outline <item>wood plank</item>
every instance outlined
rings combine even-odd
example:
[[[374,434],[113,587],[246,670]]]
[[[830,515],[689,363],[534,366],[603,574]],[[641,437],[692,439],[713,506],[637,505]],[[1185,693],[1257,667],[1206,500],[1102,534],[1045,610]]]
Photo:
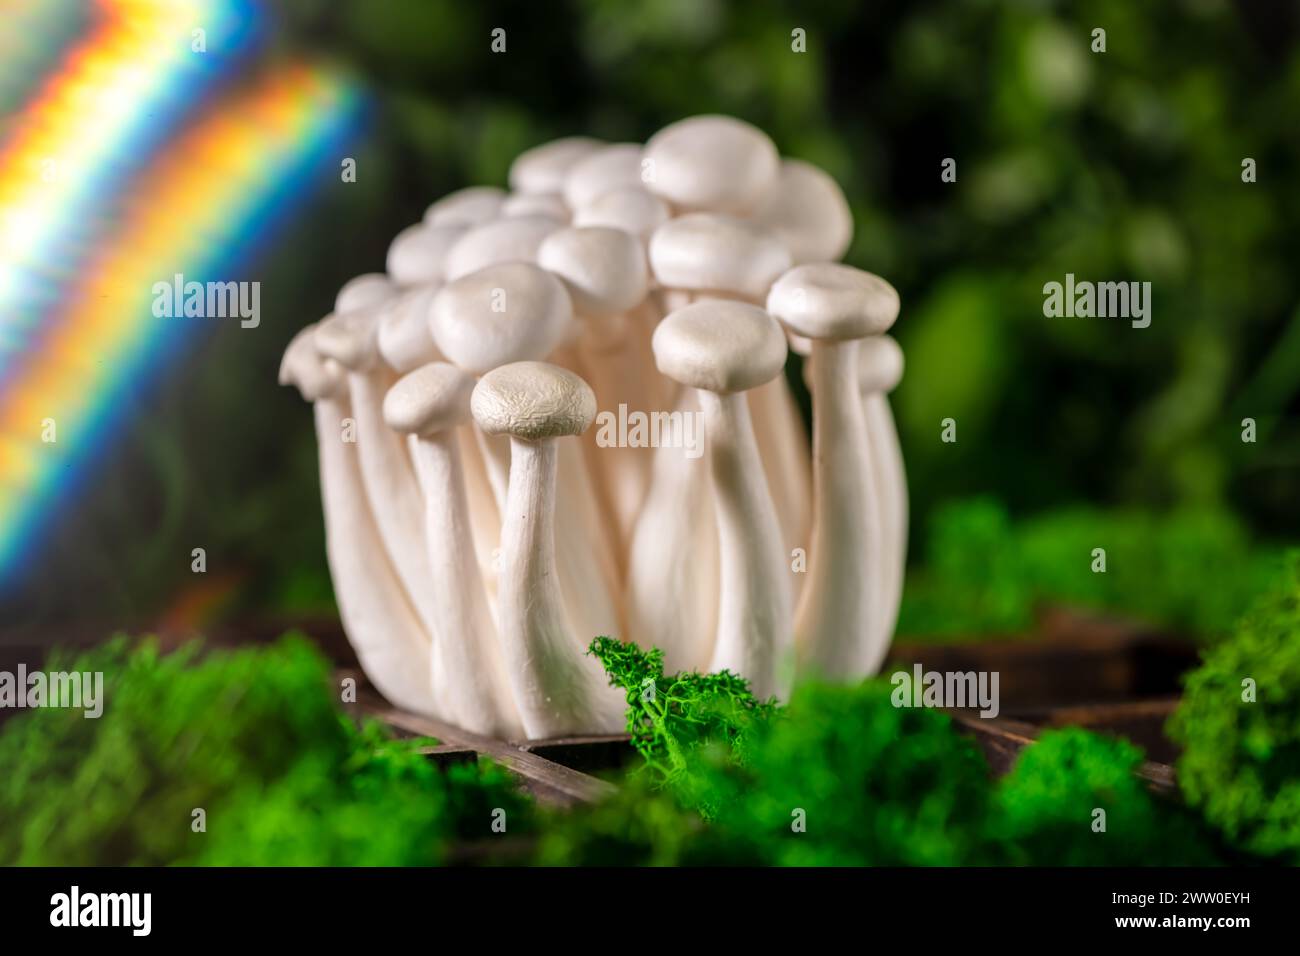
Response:
[[[517,745],[470,732],[434,718],[417,715],[378,702],[361,705],[364,712],[396,728],[437,739],[442,743],[471,749],[490,758],[523,779],[527,788],[541,799],[562,804],[593,803],[612,795],[616,789],[612,784],[544,758]]]

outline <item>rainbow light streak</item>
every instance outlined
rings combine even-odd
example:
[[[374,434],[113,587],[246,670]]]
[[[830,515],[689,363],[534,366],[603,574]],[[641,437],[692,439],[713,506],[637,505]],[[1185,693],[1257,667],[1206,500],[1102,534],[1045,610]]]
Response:
[[[255,36],[253,9],[245,0],[97,0],[91,33],[64,52],[52,74],[34,92],[17,116],[7,122],[0,151],[0,387],[10,377],[24,350],[35,347],[51,327],[46,318],[97,241],[102,240],[123,189],[186,112],[192,110]],[[193,30],[204,29],[207,53],[192,51]],[[34,35],[37,48],[43,35]]]
[[[303,194],[303,184],[326,167],[336,172],[339,149],[363,115],[360,91],[334,74],[297,65],[281,69],[222,103],[176,142],[141,176],[139,191],[124,205],[122,230],[99,251],[39,352],[34,352],[0,396],[0,583],[17,574],[21,558],[36,549],[38,533],[53,506],[84,474],[95,453],[108,442],[133,400],[185,341],[230,319],[154,317],[153,284],[180,272],[197,281],[219,280],[268,238]],[[48,417],[57,421],[57,444],[40,441],[41,422]],[[259,334],[241,328],[232,334]]]

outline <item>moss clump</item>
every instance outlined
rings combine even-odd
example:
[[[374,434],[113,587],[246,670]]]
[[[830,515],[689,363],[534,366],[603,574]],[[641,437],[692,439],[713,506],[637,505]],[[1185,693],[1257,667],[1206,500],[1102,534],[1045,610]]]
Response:
[[[927,567],[910,577],[899,625],[900,634],[940,636],[1022,633],[1033,627],[1035,608],[1050,603],[1117,612],[1198,635],[1224,635],[1276,572],[1277,554],[1253,549],[1240,522],[1219,511],[1183,511],[1165,515],[1079,508],[1060,511],[1013,523],[1004,505],[982,497],[941,508],[931,521]],[[1106,573],[1093,572],[1093,549],[1106,549]]]
[[[48,669],[103,672],[105,704],[101,719],[86,719],[81,711],[46,709],[15,717],[0,733],[0,821],[0,863],[27,865],[158,865],[180,863],[271,864],[437,863],[453,839],[492,835],[492,810],[502,807],[518,829],[527,819],[528,809],[499,769],[468,767],[441,774],[406,742],[386,741],[375,727],[359,731],[336,709],[327,662],[304,638],[289,636],[269,647],[215,652],[201,658],[195,646],[164,656],[152,641],[134,647],[121,638],[73,660],[56,656]],[[204,810],[206,830],[194,830],[194,810]]]
[[[1005,852],[1007,862],[1047,866],[1209,865],[1217,859],[1212,843],[1180,805],[1154,797],[1135,774],[1142,760],[1141,750],[1126,742],[1074,728],[1045,732],[1035,744],[1023,750],[1011,772],[999,782],[995,817],[990,821],[989,836]]]
[[[990,794],[987,766],[972,742],[954,732],[947,717],[932,710],[894,708],[889,684],[875,680],[856,687],[803,685],[785,708],[743,708],[744,717],[694,737],[671,774],[634,775],[623,791],[590,812],[564,816],[547,826],[540,857],[544,863],[571,864],[948,865],[982,860],[983,826]],[[676,714],[693,731],[709,726],[715,703],[700,692]],[[721,709],[728,713],[735,688],[728,684]]]
[[[1178,764],[1179,780],[1188,803],[1196,808],[1231,841],[1258,855],[1300,864],[1300,554],[1289,554],[1286,571],[1277,584],[1242,621],[1231,638],[1205,653],[1203,665],[1187,677],[1184,699],[1170,721],[1169,734],[1185,748]]]
[[[628,704],[627,728],[635,748],[645,761],[642,771],[650,775],[656,784],[675,783],[688,769],[693,751],[710,743],[724,744],[729,752],[743,749],[743,736],[750,727],[774,713],[774,704],[757,700],[745,680],[727,671],[709,674],[684,672],[665,678],[663,650],[643,651],[632,643],[601,636],[593,641],[589,651],[600,661],[610,679],[610,683],[625,690]]]

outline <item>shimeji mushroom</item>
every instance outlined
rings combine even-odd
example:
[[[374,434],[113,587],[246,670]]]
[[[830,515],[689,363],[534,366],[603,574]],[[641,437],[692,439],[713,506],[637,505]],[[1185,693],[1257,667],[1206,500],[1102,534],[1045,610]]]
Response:
[[[405,374],[431,362],[441,361],[443,357],[434,342],[428,320],[428,313],[433,299],[440,287],[438,282],[426,282],[403,293],[384,307],[379,320],[377,335],[378,349],[386,364],[398,374]],[[455,429],[461,448],[462,467],[465,473],[471,525],[480,571],[492,592],[496,586],[493,554],[499,534],[500,521],[496,503],[472,424]]]
[[[463,277],[489,266],[509,262],[534,262],[539,245],[547,235],[562,227],[563,223],[548,216],[524,215],[485,222],[468,230],[449,250],[444,265],[445,279],[450,281]]]
[[[579,435],[589,427],[595,415],[595,395],[579,377],[559,367],[538,362],[520,362],[499,367],[482,376],[472,395],[472,413],[484,433],[508,436],[512,444],[509,489],[503,521],[501,544],[502,560],[498,595],[501,644],[525,731],[532,738],[585,731],[615,731],[623,726],[625,702],[622,693],[608,684],[596,659],[583,653],[557,583],[555,525],[558,446],[564,438]]]
[[[424,629],[387,554],[372,515],[357,460],[355,446],[343,440],[343,422],[350,414],[345,373],[334,361],[320,358],[313,340],[317,326],[312,324],[298,333],[287,348],[280,369],[279,384],[296,386],[305,400],[312,402],[317,434],[322,504],[326,535],[326,551],[340,615],[350,641],[368,678],[395,705],[420,713],[435,713],[428,668],[430,645]]]
[[[584,328],[577,342],[574,370],[588,382],[597,396],[598,409],[616,412],[620,399],[634,409],[647,410],[644,403],[650,392],[644,358],[636,352],[627,313],[645,299],[648,289],[648,272],[641,243],[629,233],[609,227],[574,227],[558,231],[545,238],[538,252],[538,264],[564,281],[575,311]],[[640,448],[598,447],[594,440],[583,443],[597,489],[614,524],[615,560],[624,553],[634,520],[639,513],[649,475],[650,456]]]
[[[570,208],[576,210],[586,206],[603,194],[615,188],[640,185],[642,173],[642,145],[638,143],[621,143],[601,147],[583,157],[570,168],[563,182],[563,199]]]
[[[383,396],[392,381],[392,375],[379,360],[377,338],[379,304],[335,314],[320,323],[313,338],[320,355],[333,360],[346,370],[356,444],[366,494],[386,551],[428,632],[438,613],[427,593],[427,553],[423,540],[423,505],[405,440],[387,427],[382,414]]]
[[[689,293],[688,299],[708,294],[761,304],[775,279],[792,265],[789,252],[773,233],[751,222],[724,215],[696,213],[672,219],[654,233],[650,247],[651,264],[658,282],[668,289]],[[811,518],[811,478],[808,443],[802,420],[786,382],[780,376],[747,395],[759,443],[759,451],[781,522],[786,555],[796,548],[806,548]]]
[[[785,692],[777,672],[791,643],[791,580],[785,561],[780,526],[763,471],[744,393],[773,379],[783,370],[787,352],[785,336],[777,322],[761,308],[732,300],[704,299],[669,314],[654,331],[653,346],[658,369],[677,382],[696,389],[705,415],[719,536],[720,604],[710,670],[728,669],[747,678],[759,698]]]
[[[637,185],[612,188],[574,209],[573,226],[605,226],[621,229],[638,237],[647,248],[651,236],[655,230],[670,218],[670,210],[663,200]]]
[[[488,267],[448,283],[435,298],[429,315],[435,341],[450,362],[479,377],[499,366],[519,361],[544,359],[554,353],[574,321],[571,302],[561,280],[531,263],[510,262]],[[582,494],[583,483],[590,481],[582,467],[581,448],[575,444],[563,451],[560,469],[567,493],[560,497],[560,584],[575,624],[587,638],[621,632],[616,568],[607,529],[601,526],[592,496]],[[499,510],[504,508],[510,445],[482,432],[482,451]]]
[[[571,212],[559,195],[547,193],[518,193],[510,196],[503,202],[500,213],[503,218],[533,216],[550,218],[562,223],[570,220]]]
[[[885,574],[885,593],[880,617],[881,631],[870,662],[873,672],[881,666],[893,635],[900,603],[906,559],[908,531],[908,498],[904,465],[897,431],[887,395],[901,382],[904,365],[903,353],[897,342],[888,335],[867,337],[859,346],[859,385],[866,422],[866,432],[874,473],[886,549]]]
[[[529,149],[517,156],[510,166],[507,177],[511,190],[517,193],[550,194],[560,194],[563,189],[565,178],[574,165],[604,145],[599,141],[588,137],[572,136],[551,141]]]
[[[679,209],[748,214],[763,202],[777,182],[779,162],[777,150],[768,136],[748,123],[726,116],[707,115],[689,118],[672,124],[659,131],[646,144],[643,155],[643,180],[649,189]]]
[[[861,339],[887,331],[896,319],[899,305],[896,290],[877,276],[840,264],[818,263],[795,266],[775,283],[768,297],[768,310],[791,330],[812,340],[814,514],[808,575],[796,614],[796,641],[801,660],[808,668],[829,678],[852,679],[870,673],[883,589],[881,578],[885,549],[875,497],[876,490],[858,384],[858,344]]]
[[[406,287],[441,281],[444,277],[444,267],[447,254],[467,230],[466,226],[458,224],[431,225],[421,221],[401,231],[390,245],[386,260],[386,270],[393,282],[400,286]]]
[[[430,673],[433,705],[440,717],[473,732],[516,738],[522,729],[504,668],[504,662],[473,547],[468,507],[455,430],[470,419],[469,403],[475,379],[447,363],[430,363],[407,374],[389,389],[383,404],[384,420],[396,432],[413,436],[412,452],[425,506],[425,537],[431,574],[425,586],[439,613],[431,634]]]
[[[828,174],[811,164],[797,160],[783,160],[776,185],[770,192],[767,199],[753,214],[754,221],[775,234],[789,250],[795,264],[839,260],[847,250],[853,236],[853,221],[848,203],[838,185]]]
[[[425,211],[424,220],[431,225],[459,225],[465,227],[477,225],[497,218],[506,196],[504,191],[496,187],[475,186],[456,191],[431,204]]]

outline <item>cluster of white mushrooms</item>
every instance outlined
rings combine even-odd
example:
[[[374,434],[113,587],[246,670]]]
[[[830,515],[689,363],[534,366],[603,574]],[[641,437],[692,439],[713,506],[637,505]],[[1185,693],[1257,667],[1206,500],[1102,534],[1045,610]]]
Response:
[[[877,671],[889,646],[902,587],[907,504],[901,457],[886,394],[902,377],[902,352],[886,333],[900,308],[895,289],[874,275],[837,263],[852,238],[852,218],[842,192],[828,174],[799,160],[783,160],[765,133],[732,117],[700,116],[665,127],[643,146],[569,137],[523,152],[509,169],[510,190],[470,187],[436,202],[389,247],[386,274],[364,274],[343,286],[331,315],[296,335],[285,354],[280,377],[315,405],[329,565],[344,626],[368,677],[394,704],[480,733],[514,739],[622,729],[626,702],[585,648],[600,634],[664,650],[668,669],[733,670],[763,696],[784,694],[799,670],[848,681]],[[591,426],[598,412],[641,415],[663,426],[656,448],[642,440],[598,441]],[[803,354],[814,410],[811,446],[783,373],[789,347]],[[686,415],[704,423],[704,454],[691,456],[680,446]]]

